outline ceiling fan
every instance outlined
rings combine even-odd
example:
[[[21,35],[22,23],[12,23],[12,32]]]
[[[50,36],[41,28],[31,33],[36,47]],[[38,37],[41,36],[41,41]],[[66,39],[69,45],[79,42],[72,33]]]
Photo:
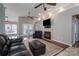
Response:
[[[43,6],[44,11],[48,10],[47,9],[47,6],[46,8],[45,4],[53,6],[56,6],[56,3],[41,3],[34,7],[35,9],[41,6],[42,4]]]
[[[34,17],[30,15],[30,11],[29,10],[27,18],[33,19]]]
[[[29,14],[31,14],[29,10],[28,12],[28,16],[27,14],[26,18],[35,19],[33,18],[37,18],[39,17],[35,17],[31,15]]]

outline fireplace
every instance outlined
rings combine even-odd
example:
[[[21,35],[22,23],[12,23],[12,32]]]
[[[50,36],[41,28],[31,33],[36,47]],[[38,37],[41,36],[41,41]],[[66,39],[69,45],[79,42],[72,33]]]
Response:
[[[51,37],[51,32],[49,32],[45,31],[44,34],[44,38],[49,39],[50,41]]]

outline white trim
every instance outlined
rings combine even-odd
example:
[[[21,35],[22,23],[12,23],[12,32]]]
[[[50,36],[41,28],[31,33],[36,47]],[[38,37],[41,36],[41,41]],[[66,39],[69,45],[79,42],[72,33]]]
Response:
[[[60,43],[65,44],[71,47],[72,47],[72,45],[67,43],[56,40],[52,40],[50,41],[55,41]]]

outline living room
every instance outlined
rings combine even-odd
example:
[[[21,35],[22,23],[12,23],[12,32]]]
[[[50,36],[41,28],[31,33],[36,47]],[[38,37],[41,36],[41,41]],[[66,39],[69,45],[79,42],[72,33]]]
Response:
[[[63,55],[67,56],[72,55],[77,55],[75,56],[79,55],[79,53],[73,53],[77,51],[78,51],[79,48],[75,46],[76,41],[79,41],[75,38],[74,40],[75,34],[75,29],[74,28],[75,28],[72,22],[72,19],[76,20],[74,19],[77,18],[78,20],[79,8],[79,4],[77,3],[0,3],[0,41],[1,39],[0,44],[2,44],[0,48],[0,55],[3,56],[58,56],[62,55],[63,57]],[[73,52],[71,52],[72,49]],[[74,29],[73,31],[72,29],[73,29]],[[76,32],[78,32],[77,30]],[[74,18],[73,17],[74,15]],[[5,47],[6,46],[8,47]],[[69,53],[70,52],[70,55]]]

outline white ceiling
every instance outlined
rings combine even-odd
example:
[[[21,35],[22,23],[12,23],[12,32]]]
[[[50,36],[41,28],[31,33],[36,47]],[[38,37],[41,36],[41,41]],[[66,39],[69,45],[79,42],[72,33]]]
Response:
[[[13,11],[20,15],[26,15],[26,14],[28,11],[33,9],[35,5],[36,4],[30,3],[31,4],[27,3],[4,3],[3,5],[6,7],[6,11],[8,9]]]
[[[40,3],[3,3],[3,4],[6,8],[6,16],[10,10],[13,14],[16,13],[16,16],[23,16],[28,15],[28,12],[29,10],[32,16],[36,16],[40,13],[44,11],[42,6],[41,6],[36,9],[34,9],[35,6],[39,4]],[[44,5],[48,8],[47,9],[51,10],[50,9],[55,13],[55,9],[62,7],[63,7],[67,8],[72,6],[76,3],[57,3],[57,5],[55,6],[46,5],[46,4]],[[10,13],[9,12],[9,14],[10,14]]]
[[[35,6],[39,4],[40,3],[6,3],[2,4],[6,7],[6,10],[9,9],[15,12],[20,15],[27,15],[27,12],[30,11],[32,15],[33,14],[34,15],[33,13],[38,13],[42,11],[43,11],[43,10],[42,6],[41,6],[36,9],[34,9]],[[50,8],[54,9],[59,7],[68,5],[70,3],[59,3],[55,6],[46,5],[47,8],[49,9]]]

